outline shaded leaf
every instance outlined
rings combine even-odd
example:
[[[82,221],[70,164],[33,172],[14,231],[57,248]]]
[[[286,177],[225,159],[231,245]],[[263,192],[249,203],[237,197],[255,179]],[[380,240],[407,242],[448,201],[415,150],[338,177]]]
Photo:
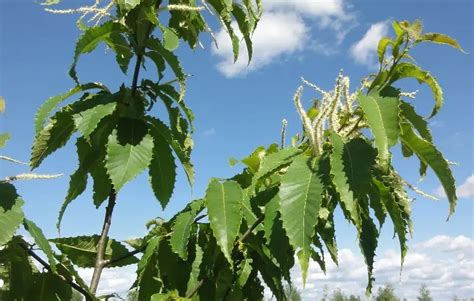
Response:
[[[56,260],[55,260],[53,251],[48,241],[44,235],[41,229],[33,222],[25,218],[24,220],[24,224],[25,228],[30,234],[34,240],[36,244],[46,255],[48,259],[49,264],[53,272],[56,272]]]
[[[0,232],[0,246],[2,246],[11,240],[16,231],[23,221],[24,215],[22,208],[24,201],[17,195],[16,190],[13,185],[4,182],[0,182],[0,229],[2,229]]]

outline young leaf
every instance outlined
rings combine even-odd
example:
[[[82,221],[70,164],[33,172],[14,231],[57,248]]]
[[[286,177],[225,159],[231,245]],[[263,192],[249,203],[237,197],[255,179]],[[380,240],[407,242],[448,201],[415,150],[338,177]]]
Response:
[[[118,33],[125,32],[126,28],[120,23],[112,21],[108,21],[100,25],[92,27],[86,30],[81,36],[76,43],[74,57],[72,66],[70,67],[69,74],[74,81],[79,85],[79,80],[75,69],[78,60],[81,54],[88,53],[92,51],[97,47],[99,43],[104,41],[110,37],[114,33]]]
[[[401,123],[401,133],[400,137],[405,144],[426,164],[432,168],[440,181],[445,191],[450,204],[450,216],[454,211],[457,199],[455,182],[448,163],[434,145],[415,134],[411,126],[406,123]]]
[[[179,45],[179,38],[175,32],[172,29],[168,29],[168,28],[164,30],[163,35],[163,47],[169,51],[174,51]]]
[[[89,236],[67,237],[52,239],[49,241],[53,242],[60,251],[68,256],[75,265],[85,268],[94,267],[97,254],[97,244],[100,237],[98,235]],[[129,253],[128,249],[118,241],[108,238],[105,254],[105,260],[107,260],[119,258]],[[135,257],[131,256],[119,261],[113,263],[108,267],[119,267],[137,263],[138,261]]]
[[[311,243],[315,232],[315,228],[322,200],[323,186],[317,172],[318,168],[318,160],[301,155],[293,160],[286,173],[282,178],[279,194],[281,200],[280,207],[281,219],[285,230],[292,246],[298,251],[297,255],[301,266],[303,278],[305,284],[311,255]]]
[[[458,42],[454,39],[447,35],[439,33],[427,33],[422,35],[418,38],[417,42],[432,42],[432,43],[448,45],[461,51],[464,52],[464,51]]]
[[[396,81],[403,78],[415,78],[420,83],[424,83],[428,85],[431,89],[435,100],[435,105],[429,118],[435,116],[442,106],[444,101],[443,92],[435,77],[432,76],[429,72],[422,70],[417,66],[411,63],[404,62],[397,65],[394,70],[394,73],[389,82],[391,84]]]
[[[206,203],[210,224],[217,242],[228,262],[232,264],[231,254],[234,244],[235,239],[239,231],[242,217],[242,206],[243,192],[239,185],[233,181],[227,181],[221,184],[217,179],[213,179],[209,184],[206,193]]]
[[[115,132],[109,136],[108,144],[107,148],[106,165],[107,172],[117,192],[123,187],[123,185],[134,178],[149,166],[152,158],[153,146],[153,138],[149,135],[145,135],[139,144],[135,145],[129,144],[121,145],[117,138],[117,133]]]
[[[272,173],[286,165],[290,164],[292,159],[301,151],[296,148],[292,147],[288,147],[277,152],[271,153],[265,156],[261,160],[260,167],[253,178],[253,182],[257,182],[260,179]]]
[[[389,148],[394,145],[395,145],[398,139],[399,131],[398,125],[399,121],[399,102],[397,98],[393,97],[384,97],[375,92],[368,95],[359,95],[358,100],[360,105],[363,110],[375,139],[375,143],[378,149],[380,158],[382,165],[386,167],[390,160],[390,153]]]
[[[54,253],[48,241],[44,235],[41,229],[33,222],[25,218],[24,221],[24,226],[25,228],[30,234],[34,240],[36,244],[46,255],[48,259],[49,264],[53,272],[56,272],[56,261],[54,257]]]
[[[12,238],[16,231],[23,221],[24,215],[22,208],[24,202],[18,195],[14,186],[8,183],[0,182],[0,229],[2,229],[0,232],[0,246],[2,246],[8,242]]]
[[[393,43],[391,39],[387,37],[383,37],[378,43],[377,52],[379,60],[379,63],[382,65],[386,50],[388,46],[389,45]]]

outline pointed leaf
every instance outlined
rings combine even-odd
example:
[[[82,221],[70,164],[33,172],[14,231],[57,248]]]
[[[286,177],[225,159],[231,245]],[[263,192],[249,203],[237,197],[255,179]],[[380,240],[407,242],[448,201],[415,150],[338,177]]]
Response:
[[[84,192],[87,186],[87,172],[80,168],[78,168],[70,177],[69,186],[67,194],[65,199],[60,209],[56,226],[59,233],[60,231],[61,223],[65,212],[70,203],[74,200],[80,195]]]
[[[156,197],[160,202],[164,210],[172,195],[176,178],[176,166],[170,145],[168,143],[161,135],[156,135],[152,138],[154,139],[153,154],[149,169],[150,181],[152,188]]]
[[[81,36],[76,43],[74,57],[72,66],[70,67],[69,74],[73,80],[77,83],[79,82],[75,68],[78,60],[81,54],[88,53],[92,51],[97,47],[99,43],[104,41],[112,35],[110,34],[116,33],[125,32],[126,30],[123,25],[117,22],[112,21],[108,21],[100,25],[92,27],[86,30]]]
[[[457,49],[463,52],[465,52],[464,51],[458,42],[454,39],[447,35],[439,33],[427,33],[422,35],[418,38],[417,42],[432,42],[432,43],[448,45]]]
[[[64,146],[75,130],[75,126],[70,111],[66,110],[67,111],[61,111],[55,114],[46,127],[42,129],[36,137],[32,149],[30,166],[33,169],[39,166],[46,157],[58,149]]]
[[[49,241],[53,242],[60,251],[68,256],[75,265],[85,268],[94,267],[97,254],[97,244],[100,238],[97,234],[92,236],[67,237],[52,239]],[[128,249],[118,241],[108,238],[105,254],[105,260],[115,259],[123,256],[129,253]],[[107,266],[112,267],[119,267],[132,264],[139,262],[135,257],[131,256]]]
[[[33,222],[27,219],[24,219],[24,224],[25,228],[30,234],[34,240],[36,244],[46,255],[48,259],[49,264],[53,272],[56,272],[56,261],[54,257],[54,253],[48,241],[44,235],[41,229]]]
[[[388,45],[392,44],[392,40],[391,39],[387,37],[383,37],[378,43],[377,52],[379,60],[379,63],[382,65],[386,50]]]
[[[237,234],[238,234],[242,217],[242,206],[243,192],[239,185],[233,181],[227,181],[221,184],[217,179],[213,179],[209,184],[206,193],[206,203],[210,224],[217,242],[226,258],[228,262],[232,264],[231,254]]]
[[[390,157],[390,153],[389,148],[397,143],[399,132],[398,124],[399,122],[399,103],[397,98],[393,97],[383,97],[377,93],[372,93],[368,95],[359,95],[358,101],[367,119],[367,121],[375,139],[375,143],[379,152],[379,157],[383,165],[385,166],[389,163]]]
[[[16,231],[23,221],[24,215],[22,208],[24,202],[18,195],[14,186],[8,183],[0,182],[0,229],[2,229],[0,232],[0,246],[2,246],[8,242],[12,238]]]
[[[105,117],[111,114],[115,110],[116,104],[115,102],[102,105],[98,105],[92,108],[78,113],[73,115],[74,122],[77,129],[82,135],[86,138],[94,131],[101,120]]]
[[[361,227],[360,218],[357,207],[356,201],[350,188],[347,177],[345,172],[345,168],[343,158],[345,145],[341,137],[336,133],[332,133],[330,137],[331,142],[333,147],[332,152],[330,156],[331,164],[331,173],[333,176],[333,182],[337,192],[339,193],[340,199],[341,204],[345,210],[348,214],[351,221],[352,221],[358,230]]]
[[[318,167],[318,161],[303,155],[294,159],[281,181],[279,196],[281,200],[280,207],[281,219],[291,245],[297,250],[297,255],[301,266],[303,277],[303,283],[305,283],[311,254],[311,244],[314,234],[322,199],[323,187],[320,179],[317,173]]]
[[[429,72],[422,70],[417,66],[411,63],[405,62],[397,65],[394,70],[394,74],[390,80],[389,84],[403,78],[415,78],[419,83],[423,83],[427,84],[430,88],[432,92],[433,96],[435,100],[435,105],[431,114],[429,117],[430,118],[437,114],[443,104],[444,100],[443,96],[443,92],[435,77],[430,74]]]
[[[129,144],[122,145],[118,142],[116,131],[109,138],[107,147],[106,168],[114,187],[117,192],[123,187],[123,185],[134,178],[149,166],[152,158],[153,146],[153,138],[149,135],[145,135],[139,144],[135,145]]]
[[[411,126],[405,122],[400,124],[402,130],[401,137],[402,141],[426,164],[432,168],[440,181],[445,191],[450,204],[450,215],[453,213],[455,208],[457,199],[455,182],[448,163],[434,145],[415,134]]]
[[[191,227],[193,226],[195,217],[197,212],[189,211],[179,213],[173,225],[173,230],[172,234],[170,238],[170,244],[172,251],[185,261],[188,259],[188,245],[189,239],[191,232]]]

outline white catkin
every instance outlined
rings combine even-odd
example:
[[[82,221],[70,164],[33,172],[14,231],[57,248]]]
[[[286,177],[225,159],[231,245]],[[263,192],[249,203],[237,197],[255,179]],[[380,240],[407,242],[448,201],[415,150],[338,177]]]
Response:
[[[440,199],[430,194],[425,192],[417,187],[405,181],[404,180],[404,184],[410,189],[416,193],[427,198],[432,200],[437,201]]]
[[[353,99],[351,96],[352,96],[349,91],[350,87],[350,81],[349,77],[344,77],[343,82],[343,90],[345,103],[347,112],[352,113]]]
[[[342,70],[341,70],[338,76],[333,94],[333,98],[331,104],[329,115],[329,126],[331,130],[337,131],[340,126],[339,123],[338,113],[338,109],[340,104],[340,100],[342,85]]]
[[[303,88],[303,86],[299,86],[294,96],[294,102],[298,112],[309,140],[312,148],[315,155],[319,153],[320,149],[316,135],[316,133],[311,124],[311,120],[310,119],[307,115],[301,103],[301,95]]]
[[[329,94],[329,93],[323,90],[317,86],[311,83],[304,78],[302,77],[300,77],[303,83],[304,83],[310,87],[314,89],[318,92],[322,94],[324,96],[328,94]]]
[[[171,4],[166,6],[166,8],[170,11],[201,11],[205,9],[205,7],[203,6],[191,6],[179,4]]]
[[[46,179],[52,179],[57,178],[63,176],[63,174],[56,174],[50,175],[44,174],[24,173],[25,174],[20,174],[13,176],[8,177],[4,179],[4,181],[9,182],[19,180],[27,180]]]
[[[418,92],[418,90],[411,92],[402,92],[401,91],[400,96],[405,97],[412,99],[415,99]]]

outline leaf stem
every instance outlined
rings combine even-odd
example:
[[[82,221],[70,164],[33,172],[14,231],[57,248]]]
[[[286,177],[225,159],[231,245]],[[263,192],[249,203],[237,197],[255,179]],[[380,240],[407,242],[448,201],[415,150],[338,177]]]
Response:
[[[64,275],[56,274],[57,276],[67,283],[74,289],[85,296],[86,301],[92,301],[89,292],[79,285],[75,283],[72,279],[65,277]],[[38,262],[47,270],[50,272],[52,272],[51,266],[32,250],[26,246],[24,244],[20,243],[20,247],[24,249],[28,254],[28,255],[32,257]]]

